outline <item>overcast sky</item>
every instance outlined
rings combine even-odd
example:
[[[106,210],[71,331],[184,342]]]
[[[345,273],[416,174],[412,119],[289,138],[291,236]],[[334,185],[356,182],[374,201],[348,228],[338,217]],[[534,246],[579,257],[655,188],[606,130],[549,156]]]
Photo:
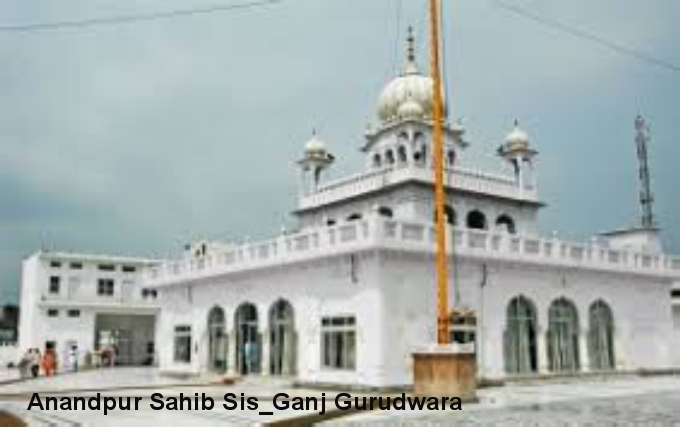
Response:
[[[335,175],[362,169],[364,160],[358,150],[366,124],[375,118],[376,99],[384,85],[401,67],[406,26],[415,25],[422,67],[426,61],[425,0],[404,0],[399,21],[396,0],[286,0],[271,7],[114,26],[0,34],[0,301],[17,301],[21,258],[44,247],[63,250],[153,256],[176,254],[183,243],[200,238],[241,240],[244,236],[261,237],[278,232],[295,203],[297,177],[294,163],[314,127],[337,156]],[[633,225],[639,221],[633,119],[638,112],[646,115],[652,127],[651,162],[657,214],[667,249],[680,253],[680,147],[676,126],[680,126],[680,73],[634,59],[507,12],[488,0],[446,0],[446,67],[453,114],[463,118],[471,145],[465,166],[495,169],[499,164],[493,153],[517,117],[539,151],[540,192],[548,207],[541,213],[541,230],[581,239],[593,233]],[[538,14],[680,65],[680,2],[669,0],[571,0],[506,0]],[[220,3],[216,0],[169,1],[54,0],[0,0],[0,25],[54,21],[153,12]]]

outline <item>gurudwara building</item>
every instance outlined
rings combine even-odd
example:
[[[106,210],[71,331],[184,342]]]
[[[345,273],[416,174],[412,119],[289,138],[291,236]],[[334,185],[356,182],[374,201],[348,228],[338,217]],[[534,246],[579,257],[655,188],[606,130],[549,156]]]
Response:
[[[182,258],[147,269],[144,286],[158,291],[160,311],[155,324],[160,369],[180,373],[208,372],[281,376],[312,384],[338,384],[368,387],[397,387],[412,384],[412,351],[435,341],[436,306],[434,260],[432,143],[432,80],[418,70],[411,40],[403,73],[387,84],[378,100],[377,125],[367,132],[361,149],[366,158],[364,172],[329,182],[324,175],[336,160],[316,134],[306,145],[299,167],[301,192],[294,215],[299,227],[265,241],[236,245],[201,243],[192,246]],[[673,321],[670,294],[672,284],[680,275],[680,259],[664,255],[655,229],[643,228],[601,234],[581,244],[539,235],[537,224],[542,205],[537,189],[536,152],[527,133],[516,124],[497,150],[507,170],[489,174],[470,167],[465,160],[466,141],[461,125],[451,122],[445,125],[446,190],[451,279],[450,305],[477,313],[475,323],[452,324],[452,337],[458,343],[475,338],[480,378],[496,379],[519,376],[668,369],[673,363]]]

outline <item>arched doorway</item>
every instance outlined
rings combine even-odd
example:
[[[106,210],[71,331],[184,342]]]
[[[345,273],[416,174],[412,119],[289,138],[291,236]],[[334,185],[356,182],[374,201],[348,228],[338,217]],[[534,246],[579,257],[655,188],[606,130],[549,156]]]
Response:
[[[508,305],[506,315],[506,329],[504,335],[504,355],[506,372],[510,374],[526,374],[538,372],[537,351],[537,317],[534,304],[527,298],[521,295],[512,299]]]
[[[591,305],[589,311],[589,323],[590,327],[588,336],[589,346],[589,358],[591,370],[610,370],[615,368],[614,331],[614,322],[612,312],[610,308],[604,301],[598,300]]]
[[[208,366],[211,372],[224,373],[226,370],[228,342],[226,332],[225,316],[222,308],[215,306],[210,311],[208,315],[208,332],[209,336],[208,357]]]
[[[286,376],[295,374],[296,360],[296,335],[294,323],[294,313],[293,308],[289,302],[284,300],[278,300],[271,308],[269,312],[269,334],[270,352],[269,371],[271,375],[279,375]]]
[[[552,303],[549,310],[548,347],[548,357],[550,370],[554,372],[571,372],[579,370],[580,366],[579,349],[579,326],[577,310],[572,302],[564,298],[560,298]]]
[[[243,375],[261,372],[261,352],[260,337],[258,329],[258,316],[256,307],[250,303],[243,303],[237,309],[235,315],[236,350],[237,366],[238,372]]]

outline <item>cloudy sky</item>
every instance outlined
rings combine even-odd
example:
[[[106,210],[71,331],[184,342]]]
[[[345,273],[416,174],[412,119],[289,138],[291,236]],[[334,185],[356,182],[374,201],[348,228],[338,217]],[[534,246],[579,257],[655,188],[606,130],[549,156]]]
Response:
[[[277,232],[294,206],[297,180],[294,163],[314,127],[339,158],[335,175],[362,168],[363,160],[358,150],[366,124],[375,118],[376,98],[386,82],[401,67],[406,26],[413,24],[419,37],[420,61],[425,66],[425,0],[403,0],[400,14],[397,0],[285,0],[270,7],[112,26],[25,32],[0,31],[0,300],[17,300],[21,258],[41,248],[165,257],[178,252],[182,243],[203,237],[238,240]],[[647,116],[652,126],[651,161],[658,217],[667,249],[680,252],[680,200],[676,186],[680,179],[680,145],[675,127],[680,124],[680,73],[620,54],[508,12],[490,0],[445,0],[446,67],[453,114],[464,119],[471,145],[467,166],[498,167],[494,152],[516,117],[529,132],[540,155],[541,194],[549,206],[542,214],[541,229],[580,239],[595,232],[633,225],[638,221],[637,188],[633,120],[638,112]],[[504,0],[543,16],[680,65],[680,3],[669,0],[635,1],[631,0]],[[0,26],[158,12],[239,1],[199,0],[69,0],[0,0]]]

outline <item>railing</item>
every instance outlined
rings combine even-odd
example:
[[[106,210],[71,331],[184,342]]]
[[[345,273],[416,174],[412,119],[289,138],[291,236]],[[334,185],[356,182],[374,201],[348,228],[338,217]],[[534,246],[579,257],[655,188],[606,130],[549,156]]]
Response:
[[[62,303],[70,305],[79,304],[85,304],[119,306],[153,306],[158,302],[151,296],[146,297],[142,296],[141,289],[135,289],[133,294],[128,294],[114,293],[114,295],[98,295],[94,293],[83,292],[52,294],[47,292],[41,295],[41,302],[48,304],[54,303],[57,304]]]
[[[328,183],[322,186],[315,192],[301,197],[299,205],[299,209],[304,209],[327,204],[354,196],[377,190],[396,183],[413,180],[429,183],[433,182],[433,174],[430,168],[410,166],[396,166],[388,168],[355,175],[344,179]],[[539,201],[536,189],[529,186],[521,188],[512,178],[459,168],[446,170],[446,184],[457,189],[507,198],[531,201]]]
[[[377,216],[363,220],[330,227],[313,228],[294,235],[285,235],[269,240],[212,253],[204,257],[180,260],[163,264],[145,271],[145,285],[160,285],[177,283],[219,275],[339,254],[378,247],[407,251],[433,252],[435,239],[433,227],[426,224],[402,222],[385,219]],[[592,243],[572,243],[553,238],[544,238],[456,228],[450,232],[455,252],[460,256],[490,258],[540,264],[571,266],[594,269],[627,271],[680,277],[680,259],[665,255],[613,249]]]

